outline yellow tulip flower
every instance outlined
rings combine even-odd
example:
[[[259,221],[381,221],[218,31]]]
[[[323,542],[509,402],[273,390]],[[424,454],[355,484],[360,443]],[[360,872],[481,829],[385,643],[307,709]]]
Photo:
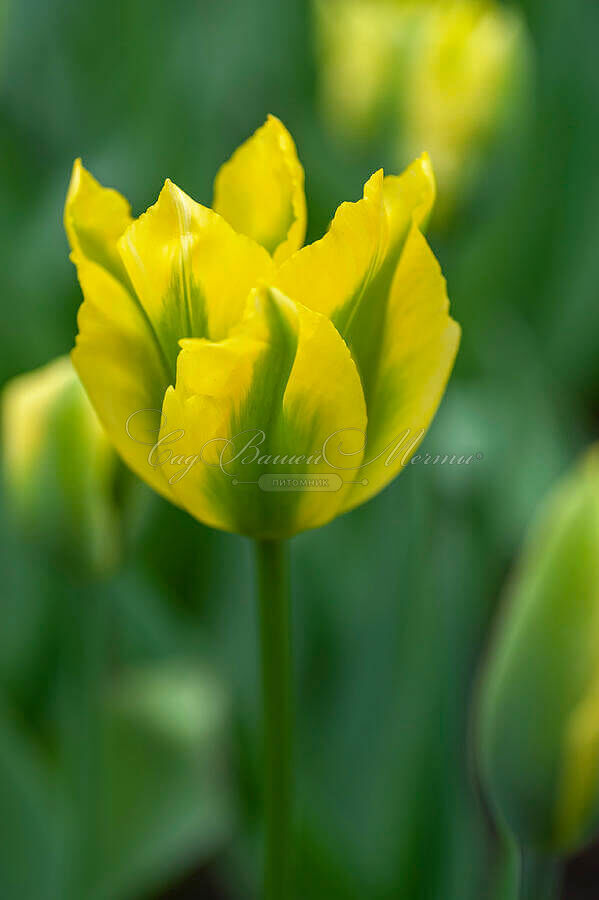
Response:
[[[157,491],[207,525],[260,538],[282,538],[323,524],[374,495],[399,473],[423,436],[439,404],[457,352],[460,330],[449,315],[445,281],[421,230],[434,202],[434,179],[426,154],[398,177],[376,172],[366,183],[362,200],[341,204],[324,238],[302,248],[306,225],[304,175],[292,138],[279,120],[273,116],[236,151],[216,176],[213,209],[198,204],[168,179],[155,205],[135,221],[123,196],[102,186],[76,161],[66,201],[65,224],[84,297],[73,362],[99,416],[118,451],[133,470]]]

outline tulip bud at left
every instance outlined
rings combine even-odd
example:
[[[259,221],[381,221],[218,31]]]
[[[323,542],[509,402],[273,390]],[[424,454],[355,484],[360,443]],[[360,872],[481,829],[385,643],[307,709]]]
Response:
[[[14,378],[4,387],[2,399],[2,444],[4,487],[10,511],[21,528],[51,551],[65,555],[73,567],[100,573],[114,565],[116,550],[116,514],[112,494],[117,459],[68,357],[60,357],[39,369]]]
[[[479,754],[484,784],[498,819],[510,829],[522,846],[553,856],[563,856],[580,848],[599,826],[599,446],[560,484],[541,508],[512,583],[508,603],[483,679],[479,723]]]

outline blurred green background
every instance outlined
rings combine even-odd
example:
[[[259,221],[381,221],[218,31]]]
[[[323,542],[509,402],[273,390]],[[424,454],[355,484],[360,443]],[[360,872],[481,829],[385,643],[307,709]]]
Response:
[[[599,5],[591,0],[521,0],[532,44],[530,86],[507,132],[490,149],[482,175],[456,211],[450,227],[429,235],[448,280],[453,313],[464,329],[458,365],[424,449],[434,452],[483,454],[468,469],[412,467],[378,498],[320,531],[299,536],[292,543],[293,604],[297,702],[298,898],[477,900],[488,895],[494,847],[474,774],[469,740],[471,696],[500,590],[533,509],[548,486],[596,436],[599,419],[599,71]],[[46,551],[17,528],[4,504],[0,525],[0,893],[2,900],[100,900],[202,897],[217,900],[252,899],[260,863],[259,692],[250,544],[201,526],[122,473],[118,498],[124,509],[121,564],[110,578],[85,580],[71,558]],[[71,349],[80,294],[60,219],[72,161],[77,155],[103,183],[120,188],[138,214],[154,201],[166,176],[207,205],[218,166],[272,111],[291,129],[306,171],[310,240],[321,235],[339,202],[357,198],[368,175],[382,164],[391,172],[397,165],[384,141],[357,146],[335,138],[321,115],[310,5],[299,0],[143,0],[27,0],[3,2],[0,74],[0,305],[0,377],[2,382]],[[572,868],[564,897],[586,897],[583,862]]]

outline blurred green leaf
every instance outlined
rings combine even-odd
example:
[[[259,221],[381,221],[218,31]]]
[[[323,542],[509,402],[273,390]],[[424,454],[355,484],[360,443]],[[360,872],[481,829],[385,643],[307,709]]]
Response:
[[[0,706],[0,800],[2,811],[0,819],[0,871],[2,894],[8,900],[19,898],[46,900],[57,900],[68,895],[67,870],[71,821],[56,776],[31,739],[16,726],[3,702]]]
[[[123,673],[110,696],[104,742],[103,778],[101,782],[103,818],[96,858],[97,873],[88,895],[91,900],[109,900],[138,896],[144,890],[164,882],[170,874],[195,865],[213,854],[231,834],[231,806],[227,786],[226,747],[226,699],[222,687],[212,675],[194,666],[168,662]]]

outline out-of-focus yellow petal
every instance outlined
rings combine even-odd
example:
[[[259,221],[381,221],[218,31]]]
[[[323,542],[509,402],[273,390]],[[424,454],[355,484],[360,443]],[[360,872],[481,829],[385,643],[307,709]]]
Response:
[[[250,291],[262,277],[268,277],[273,269],[272,259],[264,249],[248,238],[235,232],[221,216],[194,201],[168,179],[157,202],[128,228],[119,241],[119,249],[135,291],[155,330],[173,375],[181,338],[194,337],[221,340],[240,319]]]
[[[254,239],[272,254],[276,263],[280,264],[303,244],[306,227],[306,203],[304,189],[304,173],[291,135],[279,120],[271,114],[263,126],[238,148],[229,161],[221,167],[215,181],[213,206],[237,231]]]
[[[17,526],[51,553],[61,556],[67,552],[70,565],[97,573],[111,567],[116,559],[118,536],[115,517],[113,490],[116,456],[68,356],[62,356],[36,370],[16,377],[9,381],[2,391],[2,422],[3,472],[7,501]]]
[[[83,166],[79,158],[74,164],[65,204],[64,221],[66,231],[73,254],[74,263],[85,258],[103,267],[124,284],[129,284],[123,264],[117,249],[117,241],[132,221],[129,202],[115,190],[103,187]]]
[[[326,523],[339,512],[350,491],[362,458],[366,425],[365,403],[359,377],[348,350],[330,320],[293,302],[276,290],[263,288],[255,293],[249,314],[235,334],[223,341],[191,340],[182,342],[175,388],[170,388],[165,399],[160,453],[156,460],[179,503],[198,519],[215,527],[259,537],[282,537]]]
[[[440,205],[435,214],[437,223],[447,216],[461,193],[480,170],[486,144],[506,126],[509,112],[513,115],[527,79],[529,48],[522,14],[497,0],[313,0],[315,33],[324,120],[340,138],[362,141],[386,134],[394,140],[398,160],[409,159],[426,148],[432,156],[441,186]]]
[[[393,282],[385,316],[376,374],[370,387],[368,406],[368,442],[360,477],[368,480],[367,486],[357,485],[349,500],[348,508],[358,505],[379,491],[398,474],[411,458],[425,433],[439,405],[456,356],[460,338],[460,327],[450,316],[445,280],[433,253],[418,228],[414,226],[407,240]]]
[[[60,357],[43,367],[12,379],[4,388],[2,402],[3,445],[4,469],[9,476],[14,494],[25,495],[43,448],[43,443],[53,405],[61,395],[72,383],[76,377],[68,357]]]
[[[408,2],[374,2],[370,0],[314,0],[315,35],[324,123],[345,137],[358,136],[363,138],[376,130],[378,119],[386,112],[388,117],[389,97],[399,76],[398,63],[403,54],[403,29],[397,25],[409,19],[413,4]]]
[[[503,4],[478,0],[453,0],[449,2],[425,4],[419,16],[420,24],[413,33],[415,45],[406,61],[407,67],[398,95],[400,116],[403,123],[399,141],[400,154],[408,156],[424,147],[431,153],[442,189],[440,195],[442,211],[447,215],[461,190],[480,168],[483,147],[497,130],[515,98],[508,96],[526,58],[523,21],[521,14]]]
[[[85,259],[78,261],[78,275],[85,299],[78,313],[79,334],[72,355],[72,361],[99,417],[111,440],[125,461],[139,476],[164,495],[169,495],[165,482],[147,462],[149,452],[158,435],[162,402],[169,380],[164,360],[147,319],[128,291],[108,271]]]

